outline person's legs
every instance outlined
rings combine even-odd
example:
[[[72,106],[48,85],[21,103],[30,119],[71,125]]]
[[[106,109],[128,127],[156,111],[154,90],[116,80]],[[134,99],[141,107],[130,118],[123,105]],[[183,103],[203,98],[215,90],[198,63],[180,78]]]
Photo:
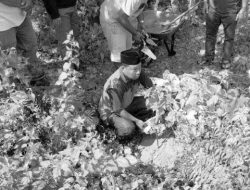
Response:
[[[39,60],[36,55],[37,49],[37,38],[30,19],[27,15],[25,19],[23,22],[20,26],[16,27],[17,50],[18,52],[22,53],[23,56],[29,58],[29,62],[32,64],[40,63],[39,62]]]
[[[106,39],[107,39],[108,47],[110,51],[111,48],[111,33],[110,28],[111,28],[110,24],[104,21],[101,17],[101,14],[100,16],[100,24],[102,28],[102,30]]]
[[[133,101],[130,106],[126,108],[126,112],[127,111],[135,117],[142,120],[143,121],[145,121],[150,118],[154,116],[154,112],[146,107],[145,100],[146,99],[142,96],[138,97],[135,97]],[[133,134],[136,130],[136,126],[135,123],[127,119],[123,118],[119,116],[113,116],[110,122],[111,126],[114,126],[115,130],[116,129],[118,136],[123,137],[128,137]]]
[[[108,23],[100,19],[100,22],[105,36],[108,42],[108,46],[111,53],[110,56],[111,61],[120,63],[121,62],[120,55],[121,52],[127,49],[127,47],[132,46],[132,42],[131,44],[127,39],[129,36],[127,35],[127,31],[121,26],[116,23]],[[132,40],[132,37],[131,38]]]
[[[58,52],[64,57],[66,52],[66,48],[64,44],[63,43],[67,38],[67,34],[70,32],[71,28],[71,20],[70,18],[71,10],[67,8],[63,9],[59,9],[60,19],[61,17],[61,23],[56,29],[56,38],[58,41]]]
[[[110,58],[111,60],[114,64],[119,63],[121,62],[120,55],[121,52],[132,47],[132,36],[128,34],[128,32],[118,23],[111,23],[106,20],[105,19],[105,8],[101,6],[99,19],[104,35],[107,40],[108,44],[108,47],[110,51]]]
[[[73,33],[75,40],[79,40],[78,39],[80,35],[80,22],[79,22],[80,20],[79,15],[78,17],[75,7],[74,10],[71,14],[71,18],[70,23],[71,21],[71,27],[73,31]]]
[[[12,47],[16,47],[16,42],[17,44],[16,37],[16,30],[15,28],[11,28],[11,29],[4,31],[0,31],[0,46],[2,50],[4,50]]]
[[[120,53],[125,50],[127,50],[127,36],[128,38],[127,32],[122,26],[116,23],[112,23],[114,24],[111,24],[111,34],[110,38],[111,50],[110,48],[111,54],[111,61],[114,62],[121,62]],[[128,45],[129,47],[129,44]]]
[[[102,30],[107,41],[109,51],[110,50],[112,49],[111,38],[111,24],[108,23],[103,20],[101,14],[100,16],[100,24],[102,28]],[[118,69],[121,65],[122,64],[118,61],[110,61],[112,62],[111,71],[113,72]],[[111,56],[111,52],[110,55],[110,60],[112,60]]]
[[[114,116],[112,119],[112,124],[115,128],[117,132],[117,135],[120,136],[125,137],[129,136],[134,133],[135,128],[135,124],[133,122],[126,119],[118,116]]]
[[[132,42],[133,44],[132,38],[132,34],[130,32],[126,31],[125,30],[126,38],[126,49],[131,49],[132,47]]]
[[[214,11],[212,11],[210,10],[206,16],[206,34],[205,51],[205,61],[210,62],[214,60],[215,52],[215,48],[217,35],[218,29],[221,23],[221,19],[219,14]]]
[[[237,25],[236,18],[236,14],[229,14],[231,15],[226,15],[223,17],[222,18],[222,22],[224,29],[225,38],[224,42],[223,49],[222,64],[225,60],[226,63],[227,61],[229,65],[230,63],[233,55],[234,45],[234,41],[236,25]],[[226,67],[230,67],[230,65],[226,66],[225,64]]]
[[[126,111],[133,115],[135,117],[143,121],[145,121],[150,118],[154,116],[154,114],[153,110],[147,108],[146,103],[146,99],[142,96],[137,96],[139,97],[135,97],[132,102],[126,109]]]
[[[100,10],[100,14],[99,18],[101,27],[105,37],[107,40],[108,44],[108,48],[111,49],[111,33],[110,29],[111,27],[109,23],[107,22],[106,22],[105,18],[104,14],[105,16],[105,11],[103,7],[101,6]]]

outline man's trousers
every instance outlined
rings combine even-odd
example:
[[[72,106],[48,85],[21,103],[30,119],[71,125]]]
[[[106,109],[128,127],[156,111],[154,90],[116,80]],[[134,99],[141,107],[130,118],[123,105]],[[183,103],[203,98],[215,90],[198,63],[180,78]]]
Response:
[[[223,50],[222,59],[225,60],[231,61],[233,55],[234,47],[234,41],[236,26],[237,25],[236,18],[237,13],[233,13],[223,14],[219,13],[214,10],[209,10],[208,14],[206,16],[206,34],[205,53],[205,57],[207,61],[212,61],[214,60],[215,52],[215,48],[218,30],[219,26],[222,24],[224,28],[225,39],[223,47]]]

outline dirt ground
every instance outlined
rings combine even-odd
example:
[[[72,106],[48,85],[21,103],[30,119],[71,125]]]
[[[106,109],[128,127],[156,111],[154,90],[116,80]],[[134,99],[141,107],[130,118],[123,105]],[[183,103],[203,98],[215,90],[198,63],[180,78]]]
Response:
[[[157,59],[144,69],[149,76],[162,78],[163,71],[168,70],[176,75],[180,75],[187,73],[193,74],[204,68],[199,65],[204,54],[205,38],[205,23],[200,20],[194,24],[188,22],[176,33],[175,50],[177,52],[175,56],[169,57],[166,48],[162,45],[156,48],[155,52]],[[167,168],[171,168],[174,167],[175,160],[182,155],[183,145],[176,143],[174,138],[170,137],[164,137],[158,138],[153,135],[146,135],[142,141],[138,148],[140,153],[140,161],[147,164],[151,164]],[[250,70],[250,38],[249,34],[250,28],[250,21],[244,27],[238,26],[235,43],[235,53],[234,66],[231,70],[236,81],[236,82],[245,87],[249,87],[250,83],[250,78],[249,74]],[[102,92],[102,88],[106,80],[113,72],[110,61],[106,58],[103,63],[99,64],[87,65],[84,66],[84,70],[81,71],[83,75],[82,82],[82,86],[87,89],[90,96],[90,100],[95,104],[97,103]],[[215,65],[208,67],[212,70],[221,70],[219,63],[221,56],[223,37],[223,28],[220,28],[218,35],[216,51]],[[50,64],[48,76],[55,79],[58,73],[58,77],[61,71],[58,67],[61,63]],[[234,67],[238,65],[239,67]]]

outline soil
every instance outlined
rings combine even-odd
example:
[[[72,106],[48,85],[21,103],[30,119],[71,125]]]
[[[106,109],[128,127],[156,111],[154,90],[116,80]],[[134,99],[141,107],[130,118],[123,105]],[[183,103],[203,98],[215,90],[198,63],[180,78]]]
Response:
[[[154,52],[157,56],[157,60],[153,61],[150,65],[144,68],[145,71],[149,76],[162,78],[162,75],[166,69],[177,75],[181,75],[185,73],[194,74],[205,68],[199,65],[204,54],[205,40],[205,26],[203,21],[199,20],[198,21],[188,22],[176,33],[175,50],[177,53],[175,56],[169,57],[166,49],[163,44],[156,48],[154,48]],[[184,147],[182,144],[177,144],[174,138],[167,136],[158,138],[154,135],[145,135],[141,143],[138,148],[141,156],[140,156],[139,160],[146,164],[150,164],[172,169],[178,157],[182,155],[182,151]],[[250,76],[246,77],[250,69],[249,60],[250,59],[249,48],[250,36],[248,36],[248,32],[250,29],[250,22],[249,20],[246,26],[239,26],[236,33],[235,48],[235,53],[234,66],[231,70],[237,81],[249,87],[250,81]],[[97,103],[102,92],[102,88],[107,78],[112,74],[114,70],[108,58],[105,58],[103,63],[88,65],[82,65],[82,69],[81,72],[83,73],[82,84],[83,88],[90,94],[90,100],[93,104]],[[208,68],[214,70],[221,70],[220,63],[223,40],[223,28],[220,28],[218,35],[217,42],[215,64]],[[61,69],[57,69],[62,64],[59,62],[47,64],[48,77],[55,79],[60,75]]]
[[[165,138],[163,137],[159,139],[154,135],[146,135],[143,140],[139,146],[139,151],[140,149],[141,155],[140,159],[143,163],[147,164],[151,164],[162,168],[171,169],[175,166],[175,162],[177,158],[182,156],[182,153],[184,145],[180,144],[177,143],[174,138]]]

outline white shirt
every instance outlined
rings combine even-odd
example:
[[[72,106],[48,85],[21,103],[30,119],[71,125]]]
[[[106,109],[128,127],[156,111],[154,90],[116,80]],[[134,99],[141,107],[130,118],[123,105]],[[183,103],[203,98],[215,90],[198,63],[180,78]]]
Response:
[[[0,3],[0,31],[5,31],[13,27],[15,27],[21,25],[24,20],[26,16],[26,12],[24,11],[19,8],[15,7],[11,7],[6,5],[2,3]]]
[[[135,18],[139,16],[143,10],[142,5],[147,3],[147,0],[105,0],[101,6],[101,19],[107,22],[108,22],[112,23],[117,22],[118,14],[119,10],[122,9],[125,14],[134,19]]]

